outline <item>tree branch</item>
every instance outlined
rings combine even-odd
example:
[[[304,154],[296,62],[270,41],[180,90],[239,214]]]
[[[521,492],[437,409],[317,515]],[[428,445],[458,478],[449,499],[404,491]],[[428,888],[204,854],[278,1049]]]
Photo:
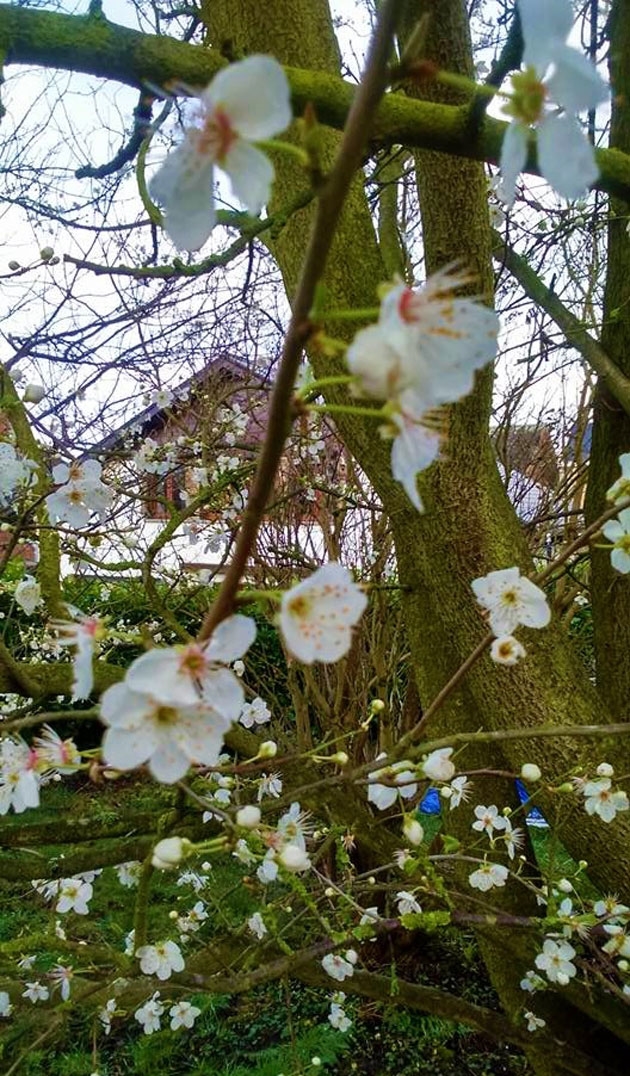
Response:
[[[150,83],[174,90],[177,84],[205,87],[226,61],[215,49],[185,43],[168,37],[140,33],[112,22],[0,4],[0,53],[6,51],[7,63],[29,64],[89,74],[145,90]],[[485,116],[477,131],[471,129],[470,103],[460,107],[408,99],[398,94],[388,94],[377,109],[372,131],[373,141],[383,146],[402,144],[497,163],[507,124]],[[308,104],[313,106],[319,121],[339,130],[343,129],[357,88],[337,77],[318,71],[308,71],[286,67],[295,114],[300,115]],[[596,186],[630,202],[630,156],[616,150],[597,150],[600,178]],[[535,139],[531,139],[526,171],[538,175]]]

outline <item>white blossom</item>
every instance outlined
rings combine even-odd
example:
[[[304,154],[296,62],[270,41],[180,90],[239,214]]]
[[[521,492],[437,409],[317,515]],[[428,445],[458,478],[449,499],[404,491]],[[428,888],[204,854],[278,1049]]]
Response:
[[[526,763],[521,766],[520,776],[523,781],[531,783],[535,783],[541,779],[542,775],[541,771],[537,764],[530,763]]]
[[[542,952],[536,956],[535,961],[536,967],[545,972],[549,981],[563,985],[567,985],[571,978],[576,975],[577,970],[572,961],[576,954],[575,949],[566,941],[558,942],[550,938],[544,940]]]
[[[534,1032],[540,1028],[546,1026],[546,1021],[542,1018],[537,1016],[532,1012],[528,1010],[524,1012],[524,1016],[527,1022],[527,1030],[530,1032]]]
[[[8,738],[0,739],[0,815],[5,815],[12,807],[15,813],[22,813],[28,808],[36,808],[39,804],[40,777],[35,771],[36,755],[23,740]]]
[[[283,594],[279,619],[279,625],[285,644],[292,655],[305,664],[311,664],[315,661],[336,662],[350,650],[353,629],[367,606],[367,598],[363,591],[354,581],[348,569],[333,561],[322,566],[310,576]]]
[[[152,865],[158,869],[163,870],[171,870],[178,866],[187,855],[192,846],[188,839],[174,836],[161,839],[154,847],[152,855]]]
[[[291,121],[290,92],[286,76],[277,61],[267,56],[253,55],[220,71],[209,86],[197,96],[199,104],[199,124],[186,129],[184,141],[169,154],[150,185],[151,194],[165,207],[165,231],[178,248],[192,251],[200,248],[206,241],[215,223],[213,185],[215,164],[223,169],[230,179],[234,193],[252,214],[257,214],[268,200],[273,176],[273,166],[265,154],[251,143],[269,138],[286,128]]]
[[[440,781],[450,781],[456,771],[455,766],[451,760],[451,756],[454,749],[449,747],[436,750],[430,753],[421,763],[421,768],[424,776],[431,780]]]
[[[472,829],[480,832],[484,832],[491,838],[493,837],[495,830],[504,830],[506,827],[506,820],[498,811],[497,805],[491,805],[487,807],[479,805],[474,808],[474,812],[476,819],[472,824]]]
[[[476,888],[483,892],[486,892],[495,887],[501,887],[505,886],[509,872],[507,868],[500,864],[493,864],[485,861],[478,869],[470,874],[468,880],[471,887]]]
[[[260,913],[256,911],[247,921],[248,929],[260,940],[269,932]]]
[[[585,810],[590,815],[597,814],[603,821],[609,823],[614,819],[617,813],[628,810],[630,806],[626,792],[622,790],[612,790],[610,778],[601,778],[595,781],[587,782],[582,789],[585,797]]]
[[[179,1001],[170,1008],[169,1013],[171,1019],[170,1026],[173,1031],[183,1028],[192,1029],[197,1017],[201,1014],[201,1010],[197,1007],[186,1001]]]
[[[470,797],[472,790],[472,784],[466,776],[454,777],[450,784],[451,794],[449,798],[449,810],[455,810],[462,802],[466,802]]]
[[[256,697],[249,703],[244,703],[239,719],[240,724],[247,728],[251,728],[257,725],[261,725],[270,721],[271,714],[264,700],[260,697]]]
[[[22,994],[22,997],[26,998],[34,1004],[40,1001],[48,1000],[49,996],[49,991],[47,987],[43,985],[38,981],[26,982],[26,988]]]
[[[9,995],[6,991],[0,989],[0,1017],[7,1018],[9,1017],[12,1011],[13,1007],[11,1003]]]
[[[602,533],[613,545],[611,553],[611,563],[613,568],[624,575],[630,572],[630,507],[619,512],[617,519],[609,520],[602,528]]]
[[[89,698],[93,685],[93,661],[96,645],[105,635],[105,625],[98,617],[88,616],[78,613],[80,619],[76,622],[57,620],[51,621],[51,626],[57,633],[57,645],[74,647],[72,697],[72,702]]]
[[[63,914],[72,911],[80,915],[89,915],[89,902],[93,894],[93,888],[90,882],[77,877],[60,880],[57,903],[55,909],[56,913]]]
[[[118,879],[121,885],[126,888],[135,888],[139,883],[140,877],[142,870],[142,863],[139,861],[128,861],[115,867]]]
[[[32,482],[37,465],[31,460],[20,457],[13,446],[3,440],[0,444],[0,507],[9,504],[20,488],[26,486]]]
[[[143,1027],[144,1034],[149,1035],[156,1031],[160,1030],[161,1022],[161,1018],[164,1012],[164,1005],[159,999],[159,993],[157,990],[152,997],[141,1007],[134,1013],[134,1017]]]
[[[159,979],[163,981],[169,978],[173,972],[180,972],[184,969],[185,963],[180,950],[176,943],[169,941],[164,941],[151,945],[145,945],[138,948],[135,955],[139,959],[141,971],[147,975],[155,975]]]
[[[14,596],[16,602],[28,616],[32,615],[37,607],[42,603],[41,590],[40,584],[31,575],[26,575],[17,585],[15,589]]]
[[[526,69],[512,76],[512,98],[503,109],[512,119],[504,137],[500,162],[502,177],[500,195],[509,206],[513,204],[516,178],[526,165],[530,125],[536,126],[538,159],[541,174],[562,197],[574,199],[586,193],[599,174],[594,151],[575,116],[577,112],[593,109],[608,96],[607,87],[595,67],[584,55],[564,44],[574,21],[569,0],[519,0],[524,46],[523,61]],[[559,108],[546,109],[547,102],[556,104]]]
[[[414,913],[420,913],[422,909],[420,905],[413,895],[407,891],[399,891],[396,896],[398,914],[401,916]]]
[[[266,796],[274,798],[279,798],[282,792],[283,786],[283,780],[278,772],[267,774],[263,773],[259,780],[257,794],[258,803]]]
[[[370,773],[367,794],[367,800],[380,810],[385,810],[397,802],[399,795],[405,799],[413,798],[417,792],[417,785],[411,762],[406,760],[395,763],[391,766]],[[384,777],[393,782],[388,785],[382,785],[379,780]],[[378,758],[385,757],[382,753]]]
[[[343,957],[339,954],[331,953],[327,953],[323,958],[321,962],[323,968],[330,977],[338,981],[342,981],[354,974],[354,963]]]
[[[68,774],[75,773],[81,766],[81,756],[72,739],[62,740],[55,730],[44,724],[41,734],[33,739],[33,750],[35,751],[37,768],[47,773],[53,771],[59,774]]]
[[[66,1001],[69,999],[71,991],[71,983],[74,975],[72,967],[56,964],[48,974],[55,984],[59,986],[62,1000]]]
[[[105,1035],[109,1035],[111,1031],[112,1019],[117,1010],[117,1003],[115,998],[110,998],[103,1007],[99,1010],[98,1017],[104,1031]]]
[[[494,571],[473,581],[472,588],[479,604],[487,611],[490,630],[498,637],[510,635],[519,624],[533,628],[544,628],[549,622],[551,614],[545,595],[542,590],[525,577],[521,577],[518,567]]]
[[[342,1032],[347,1031],[352,1026],[352,1022],[347,1016],[343,1008],[343,1002],[345,999],[345,994],[340,991],[334,994],[331,1002],[330,1011],[328,1015],[328,1020],[333,1028]]]
[[[253,805],[246,805],[238,810],[236,817],[236,824],[247,829],[254,829],[260,824],[261,818],[261,812],[259,808]]]
[[[470,274],[449,266],[434,274],[419,289],[400,285],[392,288],[383,299],[378,324],[358,332],[347,353],[347,362],[363,394],[385,400],[400,401],[406,392],[411,412],[418,417],[439,405],[456,401],[472,390],[475,371],[494,359],[499,322],[494,311],[470,297],[459,297],[454,293],[471,283]]]

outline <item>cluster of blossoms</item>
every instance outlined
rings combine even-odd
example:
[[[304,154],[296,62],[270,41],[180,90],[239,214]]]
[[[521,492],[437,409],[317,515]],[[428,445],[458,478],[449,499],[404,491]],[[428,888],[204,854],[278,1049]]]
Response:
[[[383,435],[393,439],[391,456],[392,474],[402,485],[414,506],[421,512],[422,504],[417,487],[417,475],[437,459],[441,439],[429,414],[441,405],[455,402],[471,391],[476,372],[495,358],[499,322],[493,310],[471,299],[456,297],[455,292],[471,282],[468,276],[451,268],[435,274],[419,290],[400,285],[391,289],[382,302],[378,323],[359,331],[347,351],[346,362],[355,379],[357,391],[366,396],[387,401],[388,424],[382,430]]]
[[[525,655],[526,651],[520,642],[512,634],[519,625],[539,629],[546,627],[550,620],[551,612],[544,592],[527,578],[521,576],[517,566],[491,572],[486,576],[473,580],[472,587],[477,601],[485,611],[490,629],[495,636],[491,649],[491,658],[499,664],[514,665]]]
[[[20,491],[29,487],[35,478],[37,464],[33,461],[19,455],[10,443],[2,441],[0,445],[0,507],[8,505]]]
[[[418,792],[418,779],[425,778],[437,782],[449,782],[455,775],[455,766],[451,759],[453,748],[442,748],[432,752],[416,767],[409,761],[403,760],[386,767],[371,772],[368,781],[367,800],[380,810],[385,810],[394,805],[399,798],[412,800]],[[413,838],[412,821],[405,820],[405,833],[412,843],[421,843],[422,837],[418,841]],[[380,754],[376,761],[386,755]],[[385,778],[388,784],[382,783]]]
[[[595,779],[574,778],[574,784],[578,791],[584,795],[584,804],[586,812],[590,815],[596,815],[608,824],[615,818],[617,813],[627,811],[630,805],[626,791],[612,788],[612,778],[614,774],[614,767],[608,763],[601,763],[597,768],[597,775]]]
[[[0,815],[4,815],[12,808],[15,813],[21,813],[27,809],[39,806],[39,792],[41,784],[57,776],[75,772],[81,765],[81,757],[72,740],[62,740],[52,728],[45,725],[42,732],[30,746],[20,738],[5,737],[0,740]]]
[[[111,505],[112,497],[111,491],[101,480],[101,466],[96,460],[88,460],[82,463],[58,464],[53,469],[53,481],[59,488],[45,498],[49,514],[53,520],[65,522],[73,528],[80,529],[88,526],[92,515],[96,514],[101,520],[105,517]]]
[[[244,688],[227,664],[243,656],[255,638],[256,629],[253,619],[236,614],[221,623],[207,643],[151,650],[137,658],[128,669],[123,682],[111,686],[101,697],[101,719],[108,727],[102,743],[102,755],[106,764],[120,770],[128,770],[147,762],[155,779],[167,783],[174,783],[183,777],[192,763],[210,766],[216,765],[227,729],[239,718],[244,702]]]
[[[573,23],[573,11],[569,0],[518,0],[524,44],[523,58],[524,70],[512,76],[512,93],[503,111],[512,119],[503,140],[500,163],[502,178],[499,194],[509,206],[514,202],[516,178],[526,165],[531,126],[536,128],[538,160],[541,174],[562,197],[574,199],[584,195],[599,176],[594,150],[574,114],[593,109],[608,97],[607,86],[592,63],[581,53],[565,44]],[[557,107],[547,108],[548,103]]]
[[[602,528],[603,536],[612,542],[611,559],[612,567],[622,574],[628,574],[630,570],[630,507],[626,507],[619,512],[617,518],[609,521]],[[630,453],[625,453],[620,456],[619,461],[621,469],[621,475],[607,492],[607,497],[614,505],[623,502],[630,498]]]
[[[141,472],[149,474],[163,475],[169,472],[177,463],[177,454],[174,448],[160,444],[150,437],[146,437],[134,457],[135,467]]]
[[[337,991],[332,995],[328,1020],[333,1028],[342,1032],[347,1031],[352,1026],[352,1022],[346,1014],[343,1005],[346,996],[343,991]]]
[[[215,164],[229,176],[234,193],[252,214],[258,214],[269,198],[274,172],[268,157],[253,142],[269,139],[289,126],[292,118],[289,84],[282,68],[274,58],[260,55],[253,55],[220,71],[209,86],[198,95],[198,122],[186,130],[184,141],[168,156],[150,184],[151,193],[164,208],[164,227],[169,237],[178,248],[193,251],[199,249],[207,240],[215,224],[215,214],[213,186]]]
[[[165,1011],[165,1005],[160,999],[160,994],[157,990],[148,1001],[134,1013],[134,1017],[142,1027],[144,1034],[149,1035],[161,1029],[161,1019]],[[196,1019],[200,1015],[201,1010],[188,1001],[179,1001],[169,1009],[170,1023],[171,1030],[177,1030],[183,1028],[189,1029],[193,1027]],[[107,1026],[111,1026],[111,1020]]]

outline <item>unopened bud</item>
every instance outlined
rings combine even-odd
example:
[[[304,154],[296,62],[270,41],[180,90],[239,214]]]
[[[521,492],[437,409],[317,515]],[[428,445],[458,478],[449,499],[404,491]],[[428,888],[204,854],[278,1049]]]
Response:
[[[418,846],[422,843],[424,836],[424,831],[422,826],[418,820],[410,816],[406,816],[403,825],[403,832],[406,839],[412,846]]]
[[[53,257],[54,253],[54,249],[50,246],[46,246],[40,250],[40,258],[44,261],[49,261]]]
[[[557,887],[561,892],[565,893],[569,893],[573,891],[573,886],[570,880],[566,878],[562,878],[557,882]]]
[[[236,822],[238,826],[248,829],[252,829],[259,825],[261,818],[261,811],[257,806],[251,805],[246,805],[238,810],[236,817]]]
[[[262,759],[275,757],[278,749],[276,743],[270,740],[262,743],[257,756]]]
[[[522,780],[528,782],[536,782],[540,780],[542,775],[540,769],[536,764],[530,763],[525,763],[521,768],[520,775]]]
[[[33,383],[28,383],[24,389],[24,393],[22,398],[24,403],[31,403],[38,404],[46,396],[46,390],[40,385]]]
[[[370,713],[375,714],[382,712],[385,708],[385,704],[383,700],[377,698],[373,700],[370,704]]]
[[[349,756],[344,751],[339,751],[329,757],[329,761],[334,762],[341,766],[346,766],[349,761]]]
[[[152,865],[158,869],[163,870],[171,870],[178,866],[183,859],[188,855],[192,845],[188,839],[175,836],[160,840],[154,847],[152,857]]]
[[[614,774],[614,769],[612,765],[608,763],[601,763],[597,768],[597,775],[603,778],[612,777]]]
[[[12,271],[16,271],[20,269],[21,267],[20,263],[14,260],[11,260],[8,264],[8,268]]]

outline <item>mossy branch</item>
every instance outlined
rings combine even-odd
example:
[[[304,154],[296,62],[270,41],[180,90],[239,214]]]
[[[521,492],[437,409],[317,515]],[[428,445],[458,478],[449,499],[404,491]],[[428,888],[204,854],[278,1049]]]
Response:
[[[106,21],[96,21],[77,16],[0,4],[0,52],[6,49],[7,63],[18,63],[79,72],[116,81],[143,90],[150,84],[172,89],[175,83],[204,88],[226,61],[215,49],[189,44],[164,36],[146,34]],[[471,123],[470,105],[456,106],[407,99],[396,93],[384,97],[377,111],[371,138],[380,146],[400,145],[439,151],[497,164],[506,123],[484,116],[478,127]],[[357,88],[338,77],[321,72],[287,67],[295,115],[301,115],[307,105],[313,106],[319,121],[341,131],[344,125]],[[596,187],[630,201],[630,157],[617,150],[596,151],[601,175]],[[538,175],[535,138],[531,139],[526,170]]]

